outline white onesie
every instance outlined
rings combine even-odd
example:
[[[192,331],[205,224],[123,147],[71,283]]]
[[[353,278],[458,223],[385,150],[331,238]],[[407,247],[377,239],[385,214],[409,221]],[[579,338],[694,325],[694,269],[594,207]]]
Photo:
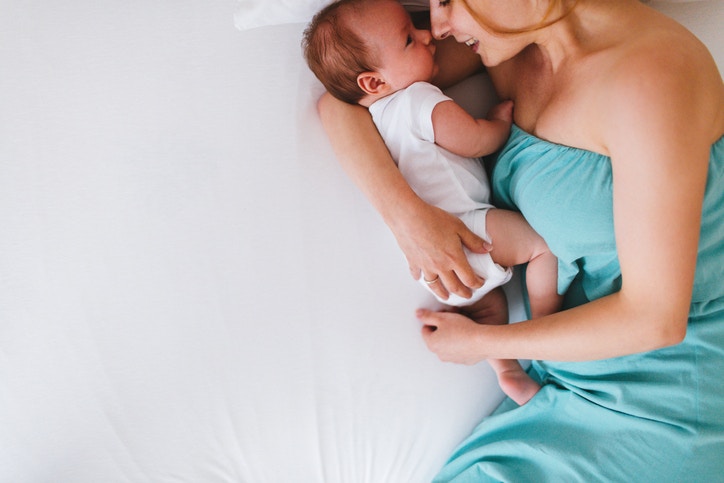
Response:
[[[459,217],[475,234],[489,241],[485,222],[487,211],[493,206],[489,204],[490,194],[489,181],[480,160],[459,156],[435,144],[432,120],[432,111],[439,102],[451,100],[436,87],[426,82],[417,82],[406,88],[373,103],[369,108],[374,121],[392,156],[405,179],[418,196],[426,202]],[[467,299],[451,294],[447,301],[437,298],[445,304],[459,306],[468,305],[480,299],[491,290],[509,281],[513,272],[496,264],[488,254],[477,254],[465,250],[472,268],[477,274],[486,280],[485,284],[474,292],[472,298]],[[421,277],[420,282],[429,289]]]

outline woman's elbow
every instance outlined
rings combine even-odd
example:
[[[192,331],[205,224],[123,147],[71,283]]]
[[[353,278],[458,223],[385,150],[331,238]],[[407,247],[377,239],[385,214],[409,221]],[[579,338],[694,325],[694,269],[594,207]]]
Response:
[[[685,322],[681,323],[672,324],[672,326],[662,330],[659,338],[660,342],[660,348],[662,348],[676,345],[684,341],[687,331],[687,326]]]
[[[317,110],[321,120],[324,125],[332,114],[331,113],[336,104],[336,99],[332,95],[327,92],[325,92],[319,99],[317,103]]]
[[[628,320],[629,334],[636,337],[640,349],[644,351],[653,350],[676,345],[682,342],[686,338],[691,300],[691,296],[684,295],[691,292],[674,290],[664,291],[647,289],[643,290],[636,290],[641,284],[625,286],[618,292],[617,296],[620,303],[621,315]]]
[[[665,313],[657,315],[654,320],[651,321],[652,333],[651,339],[654,344],[653,349],[663,348],[673,346],[683,342],[687,334],[688,318],[688,311],[685,313],[675,310],[670,310]]]
[[[367,109],[359,105],[355,105],[344,102],[325,92],[317,102],[317,110],[323,126],[328,133],[333,133],[339,130],[354,132],[357,136],[359,131],[372,124],[371,117]]]

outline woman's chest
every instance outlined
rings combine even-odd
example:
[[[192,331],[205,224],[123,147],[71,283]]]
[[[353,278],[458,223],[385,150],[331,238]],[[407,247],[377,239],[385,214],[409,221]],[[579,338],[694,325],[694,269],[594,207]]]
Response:
[[[498,83],[505,85],[505,97],[514,100],[514,123],[526,131],[551,142],[595,152],[605,155],[609,154],[599,130],[598,120],[603,107],[601,103],[606,102],[604,74],[600,73],[601,65],[590,59],[584,59],[576,69],[561,68],[555,72],[549,65],[533,62],[519,62],[514,69],[508,70],[498,79]]]
[[[613,219],[612,180],[610,160],[606,157],[592,152],[546,142],[515,128],[511,140],[501,153],[493,174],[494,202],[501,207],[519,209],[532,226],[546,241],[557,256],[571,260],[596,253],[607,253],[615,251]]]

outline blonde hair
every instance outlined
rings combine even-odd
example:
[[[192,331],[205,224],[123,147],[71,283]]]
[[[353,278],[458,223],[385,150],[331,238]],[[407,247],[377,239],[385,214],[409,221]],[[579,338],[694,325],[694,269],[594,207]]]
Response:
[[[567,17],[575,8],[580,0],[549,0],[548,8],[540,21],[532,26],[514,29],[503,27],[494,23],[481,12],[473,8],[470,4],[468,0],[461,0],[461,2],[468,12],[476,21],[480,26],[487,29],[496,34],[518,34],[531,32],[545,28]],[[553,19],[549,18],[559,5],[563,11],[561,14]],[[563,3],[570,3],[566,9]]]

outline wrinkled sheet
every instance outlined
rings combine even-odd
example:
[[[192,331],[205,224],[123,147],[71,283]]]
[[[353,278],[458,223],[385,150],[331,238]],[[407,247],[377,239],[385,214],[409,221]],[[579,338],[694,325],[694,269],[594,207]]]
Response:
[[[461,440],[503,398],[486,363],[471,367],[442,364],[424,347],[414,309],[434,302],[408,275],[406,263],[386,225],[338,166],[316,115],[315,101],[323,91],[301,61],[299,39],[304,25],[294,24],[239,32],[232,24],[236,1],[164,0],[152,2],[53,2],[5,0],[0,23],[0,481],[20,483],[52,482],[428,482]],[[721,40],[716,17],[693,15],[710,39]],[[508,285],[514,320],[523,317],[516,281]],[[479,91],[483,78],[459,87],[460,94]]]

